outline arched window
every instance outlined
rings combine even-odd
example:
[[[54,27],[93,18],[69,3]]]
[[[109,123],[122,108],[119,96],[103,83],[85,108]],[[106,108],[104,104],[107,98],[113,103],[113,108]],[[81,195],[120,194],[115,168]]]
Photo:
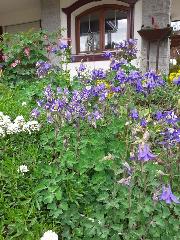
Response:
[[[97,53],[95,52],[100,52],[106,50],[110,50],[114,49],[116,43],[118,43],[122,40],[128,39],[129,35],[130,25],[129,12],[129,8],[125,6],[115,5],[111,5],[101,5],[90,9],[84,12],[76,17],[76,50],[77,54],[81,53],[92,52]]]

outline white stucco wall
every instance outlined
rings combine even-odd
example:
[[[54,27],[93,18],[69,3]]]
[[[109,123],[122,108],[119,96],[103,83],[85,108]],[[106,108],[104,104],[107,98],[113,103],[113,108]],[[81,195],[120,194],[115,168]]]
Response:
[[[40,1],[38,0],[0,0],[0,26],[14,25],[24,23],[36,21],[41,19],[41,10]]]
[[[172,21],[176,20],[180,20],[180,0],[171,0],[171,19]]]
[[[96,61],[92,62],[85,62],[83,63],[87,66],[88,70],[98,69],[99,68],[103,68],[105,70],[109,69],[110,65],[110,61]],[[76,63],[70,63],[68,64],[68,68],[70,71],[71,78],[73,78],[73,76],[77,75],[77,73],[76,69],[78,69],[80,65],[80,63],[78,62]]]

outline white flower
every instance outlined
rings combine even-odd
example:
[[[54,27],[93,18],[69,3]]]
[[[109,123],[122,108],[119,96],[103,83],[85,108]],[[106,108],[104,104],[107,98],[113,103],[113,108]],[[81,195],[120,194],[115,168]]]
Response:
[[[5,115],[2,116],[1,114],[0,119],[0,126],[4,128],[6,128],[8,125],[9,124],[11,123],[11,120],[9,116]]]
[[[126,122],[125,125],[126,126],[130,125],[130,122]]]
[[[10,117],[8,115],[4,115],[3,117],[3,121],[7,123],[10,123],[11,121]]]
[[[174,133],[174,129],[172,128],[168,128],[169,133],[172,133],[170,134]]]
[[[29,171],[28,167],[26,165],[22,165],[18,168],[18,172],[20,172],[24,174],[25,173]]]
[[[19,125],[16,123],[11,123],[7,125],[6,133],[9,134],[17,133],[20,132]]]
[[[96,221],[92,218],[88,218],[88,220],[92,221],[90,222],[94,222]]]
[[[5,128],[6,127],[4,121],[0,119],[0,127]]]
[[[14,119],[14,123],[15,123],[21,127],[22,127],[25,122],[24,117],[22,116],[17,116],[15,120]]]
[[[86,90],[89,90],[87,91],[91,90],[91,86],[86,86]]]
[[[31,133],[31,131],[39,131],[40,127],[39,123],[37,121],[33,120],[34,121],[28,121],[23,127],[23,131],[29,131],[27,132]]]
[[[27,106],[27,103],[26,102],[22,102],[22,106]]]
[[[104,160],[114,160],[114,156],[112,154],[108,153],[109,154],[102,159]]]
[[[12,134],[19,133],[25,131],[29,133],[30,134],[35,131],[39,131],[40,127],[39,123],[38,122],[34,120],[35,121],[31,121],[25,122],[25,121],[23,116],[17,116],[14,121],[15,122],[11,121],[11,120],[9,116],[5,115],[1,112],[0,113],[0,137],[4,137],[7,134]]]
[[[1,126],[0,128],[0,137],[4,137],[5,136],[5,132]]]
[[[45,232],[43,236],[42,236],[40,240],[58,240],[58,235],[54,232],[52,230],[48,230],[50,231]]]
[[[150,136],[149,132],[147,130],[143,135],[143,139],[144,141],[148,141],[148,140]]]

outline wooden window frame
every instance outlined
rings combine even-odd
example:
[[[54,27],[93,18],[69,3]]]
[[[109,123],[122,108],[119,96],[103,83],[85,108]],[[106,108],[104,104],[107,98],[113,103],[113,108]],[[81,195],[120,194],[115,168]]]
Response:
[[[121,5],[113,4],[103,4],[105,5],[101,5],[93,7],[76,16],[75,22],[76,38],[76,54],[82,54],[93,53],[86,51],[88,52],[80,52],[80,21],[81,17],[85,16],[93,12],[98,12],[100,17],[99,20],[99,26],[100,40],[99,38],[100,44],[100,49],[97,51],[100,52],[105,51],[105,26],[104,28],[105,20],[105,12],[110,9],[113,10],[119,10],[119,11],[127,13],[127,39],[130,38],[131,34],[131,32],[130,34],[132,28],[131,23],[132,25],[131,16],[131,12],[129,7]]]

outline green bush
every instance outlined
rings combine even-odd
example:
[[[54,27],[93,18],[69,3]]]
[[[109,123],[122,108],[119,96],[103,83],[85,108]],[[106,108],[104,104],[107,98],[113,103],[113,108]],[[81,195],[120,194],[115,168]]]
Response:
[[[45,32],[25,32],[27,33],[13,34],[5,33],[3,36],[3,40],[0,44],[0,49],[2,49],[4,55],[5,61],[3,65],[3,74],[2,81],[6,81],[15,83],[20,80],[28,80],[32,81],[36,76],[36,71],[35,66],[38,60],[47,60],[46,53],[44,38]]]

